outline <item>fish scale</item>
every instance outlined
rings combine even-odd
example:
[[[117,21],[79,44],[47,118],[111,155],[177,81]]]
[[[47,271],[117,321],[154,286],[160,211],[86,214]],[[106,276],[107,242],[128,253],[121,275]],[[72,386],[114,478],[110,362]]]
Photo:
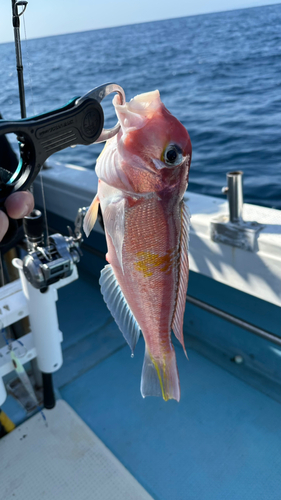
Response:
[[[127,217],[125,228],[125,237],[123,250],[124,254],[124,279],[117,271],[119,283],[124,282],[124,292],[128,293],[134,285],[137,292],[128,302],[132,310],[137,311],[135,315],[152,353],[156,359],[161,358],[161,351],[166,344],[170,344],[170,338],[171,324],[174,311],[176,296],[176,287],[178,270],[175,262],[170,263],[169,271],[163,271],[161,266],[150,257],[154,256],[158,257],[165,256],[170,249],[175,250],[177,246],[177,232],[172,236],[170,231],[168,240],[167,218],[164,213],[160,202],[156,200],[142,201],[135,209],[131,209]],[[147,260],[142,269],[138,269],[136,265],[141,259],[142,252],[147,256]],[[139,220],[138,226],[135,232],[135,220]],[[160,291],[165,288],[165,297]],[[142,238],[138,238],[138,233],[142,234]]]

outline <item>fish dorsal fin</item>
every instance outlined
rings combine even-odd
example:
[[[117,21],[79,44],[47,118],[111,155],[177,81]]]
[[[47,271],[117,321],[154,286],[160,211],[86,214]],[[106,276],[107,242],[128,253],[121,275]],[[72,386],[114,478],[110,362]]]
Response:
[[[84,219],[83,226],[84,231],[87,237],[88,237],[95,224],[97,217],[99,204],[99,200],[98,195],[96,195],[89,208]]]
[[[133,353],[140,334],[140,328],[132,313],[120,287],[117,281],[111,265],[106,265],[102,271],[99,282],[101,287],[101,291],[104,299],[115,321],[122,333]]]
[[[188,252],[188,236],[190,217],[189,213],[188,208],[184,202],[182,202],[181,211],[181,226],[180,249],[179,281],[178,286],[177,299],[172,324],[172,328],[175,335],[181,344],[186,355],[186,352],[184,343],[183,330],[183,322],[184,314],[186,303],[186,297],[188,282],[189,271]]]

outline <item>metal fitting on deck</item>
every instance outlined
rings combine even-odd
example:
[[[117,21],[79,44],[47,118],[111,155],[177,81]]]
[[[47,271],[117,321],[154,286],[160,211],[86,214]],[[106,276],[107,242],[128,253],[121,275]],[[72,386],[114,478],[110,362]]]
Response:
[[[249,251],[255,251],[257,248],[257,239],[258,233],[263,227],[263,226],[254,221],[248,222],[243,220],[243,171],[235,171],[227,173],[227,187],[222,187],[222,192],[227,195],[229,210],[229,214],[220,216],[211,222],[211,238],[213,241],[222,243],[237,247]]]
[[[243,171],[235,171],[227,173],[227,187],[222,187],[222,193],[226,194],[228,199],[229,207],[229,221],[233,223],[239,223],[243,222],[243,215],[242,217],[243,209]]]

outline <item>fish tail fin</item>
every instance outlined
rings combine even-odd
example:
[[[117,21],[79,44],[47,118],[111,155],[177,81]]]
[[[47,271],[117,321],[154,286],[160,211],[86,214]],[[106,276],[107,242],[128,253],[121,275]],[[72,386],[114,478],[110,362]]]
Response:
[[[141,393],[143,397],[150,396],[162,396],[165,401],[171,399],[180,400],[180,388],[178,372],[174,349],[165,355],[161,361],[157,360],[153,358],[146,345],[145,350],[145,354],[141,379]]]
[[[95,224],[97,217],[99,204],[99,200],[98,195],[96,195],[89,208],[84,219],[83,228],[86,235],[88,237]]]

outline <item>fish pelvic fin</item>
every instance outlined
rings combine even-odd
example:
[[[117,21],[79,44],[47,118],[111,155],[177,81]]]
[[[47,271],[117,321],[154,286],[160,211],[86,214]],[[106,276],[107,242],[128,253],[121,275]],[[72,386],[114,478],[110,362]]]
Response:
[[[99,204],[99,200],[98,195],[96,195],[89,208],[84,219],[83,226],[84,231],[87,237],[88,237],[95,224],[97,217]]]
[[[99,281],[101,288],[101,292],[105,302],[115,321],[133,353],[140,334],[140,328],[130,308],[118,283],[111,265],[106,265],[101,272],[100,280]]]
[[[190,218],[188,208],[182,200],[181,211],[181,226],[180,249],[179,278],[176,305],[174,312],[172,323],[172,328],[175,335],[181,344],[183,348],[184,352],[187,357],[184,341],[183,330],[183,322],[186,303],[186,296],[188,284],[189,271],[188,252],[188,237]]]
[[[141,393],[143,397],[150,396],[162,396],[165,401],[171,399],[180,400],[180,388],[178,372],[174,349],[166,354],[161,361],[154,359],[147,346],[145,348],[145,353],[141,379]]]

